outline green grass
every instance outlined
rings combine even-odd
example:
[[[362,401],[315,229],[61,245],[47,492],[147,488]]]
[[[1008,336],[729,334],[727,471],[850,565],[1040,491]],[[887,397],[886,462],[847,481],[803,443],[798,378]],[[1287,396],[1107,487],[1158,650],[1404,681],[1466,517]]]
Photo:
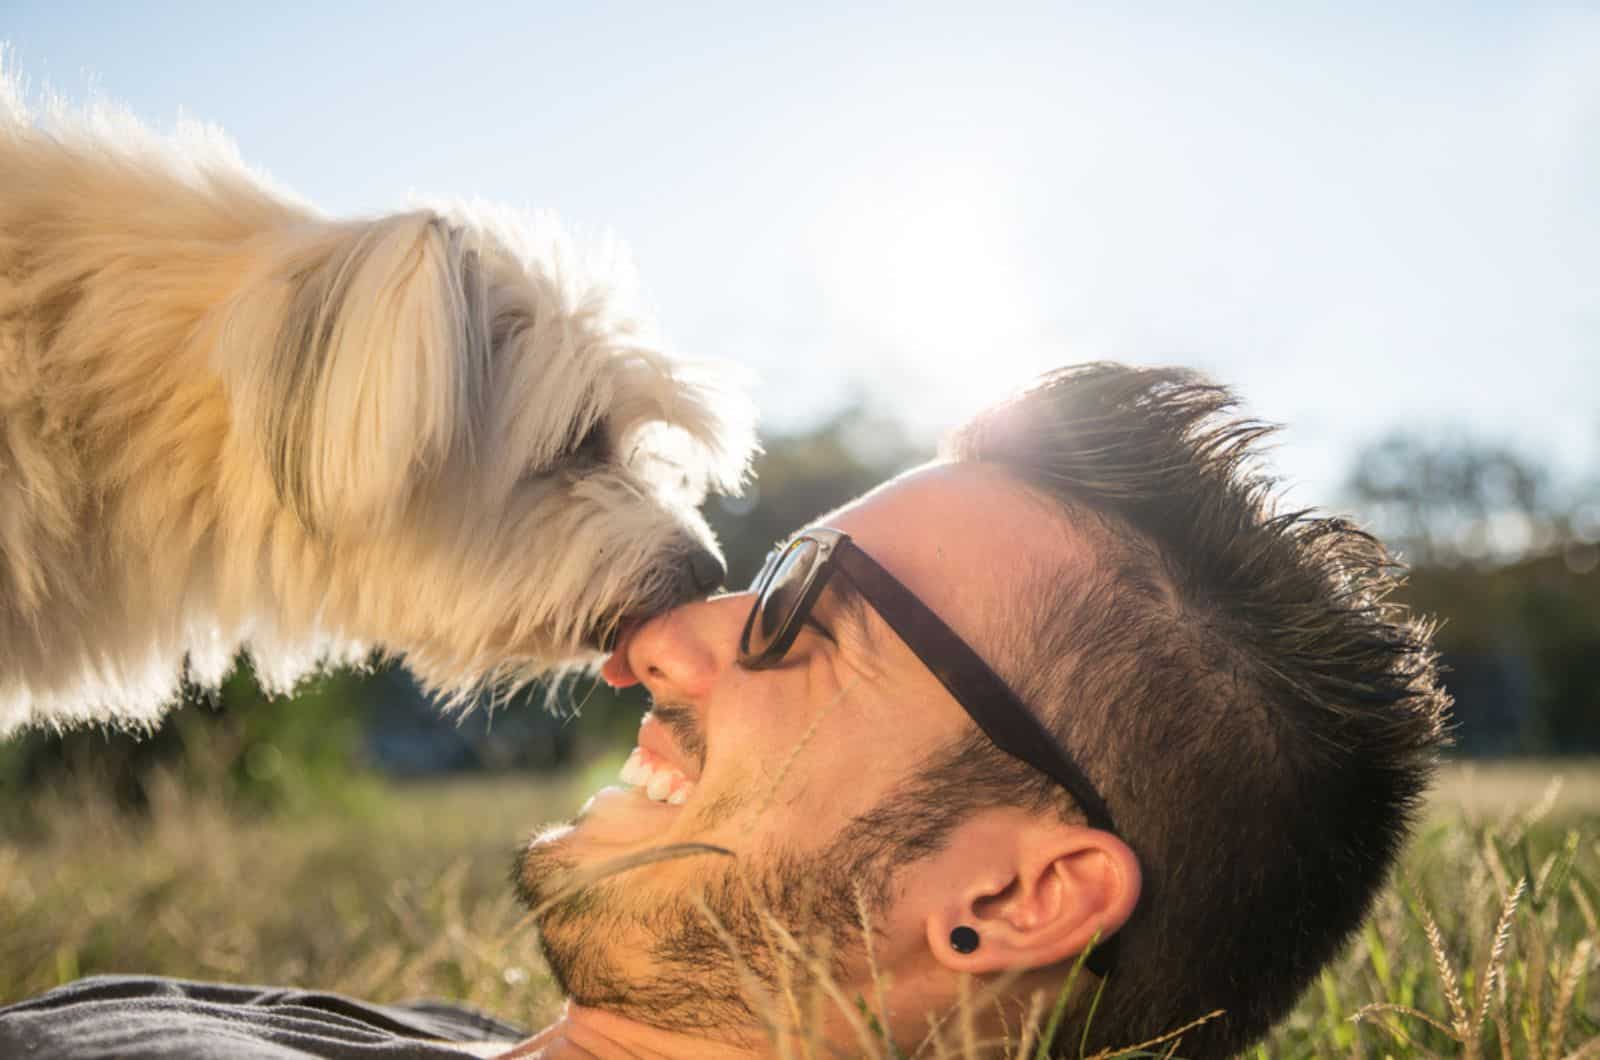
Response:
[[[382,788],[334,809],[265,817],[233,809],[170,778],[153,781],[151,812],[130,820],[88,792],[39,794],[0,834],[0,1003],[28,996],[86,974],[140,972],[209,979],[299,984],[382,1001],[428,996],[458,999],[534,1027],[553,1014],[558,1001],[506,882],[513,851],[533,827],[566,816],[616,763],[601,763],[593,772],[550,780],[494,779]],[[1449,771],[1429,815],[1364,932],[1258,1051],[1259,1056],[1600,1056],[1600,987],[1594,974],[1600,949],[1600,766],[1575,764]],[[863,1051],[890,1054],[875,1041],[870,999],[823,999],[858,1007]],[[958,1016],[927,1055],[964,1054]],[[1545,784],[1553,767],[1568,774],[1563,791],[1550,798]]]

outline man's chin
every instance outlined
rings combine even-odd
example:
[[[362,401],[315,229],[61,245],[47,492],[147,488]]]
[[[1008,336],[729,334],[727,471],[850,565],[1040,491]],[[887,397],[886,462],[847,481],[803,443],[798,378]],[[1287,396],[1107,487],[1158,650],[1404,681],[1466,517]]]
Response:
[[[665,833],[684,813],[684,807],[651,800],[639,788],[613,785],[603,788],[590,797],[574,820],[572,838],[585,845],[629,847],[642,843],[657,845],[664,841]]]
[[[511,879],[519,900],[532,911],[538,911],[554,897],[562,880],[569,878],[577,869],[577,863],[564,849],[564,841],[572,834],[572,825],[558,825],[545,829],[530,839],[518,853],[512,866]]]
[[[699,903],[679,894],[630,885],[627,874],[588,883],[564,895],[563,879],[590,875],[592,859],[570,860],[563,846],[576,832],[566,829],[547,844],[531,844],[518,866],[518,889],[523,900],[537,910],[538,946],[560,992],[574,1005],[602,1011],[666,1031],[691,1034],[732,1045],[754,1045],[761,1037],[760,1024],[746,994],[747,982]],[[750,913],[730,906],[739,887],[731,872],[723,869],[705,896],[716,923],[752,924]],[[735,949],[746,954],[760,939],[748,932]]]
[[[682,808],[651,801],[637,788],[614,786],[602,789],[587,801],[572,821],[548,827],[533,835],[513,866],[513,883],[522,902],[535,912],[548,905],[557,913],[570,902],[557,900],[581,880],[580,892],[591,891],[609,875],[608,867],[624,873],[633,857],[669,842],[664,835],[682,812]],[[541,930],[549,916],[540,915]]]
[[[539,944],[558,987],[574,1002],[668,1030],[688,1030],[737,1045],[760,1028],[749,992],[753,980],[766,990],[778,991],[784,959],[772,947],[766,917],[774,917],[801,937],[829,940],[825,951],[840,963],[857,950],[855,887],[859,865],[835,852],[810,857],[788,853],[762,857],[743,874],[724,858],[692,858],[672,866],[625,867],[631,856],[672,843],[668,829],[678,808],[649,803],[635,788],[600,791],[571,824],[545,830],[528,843],[515,872],[518,893],[538,915]],[[610,862],[619,862],[617,874],[607,872]]]

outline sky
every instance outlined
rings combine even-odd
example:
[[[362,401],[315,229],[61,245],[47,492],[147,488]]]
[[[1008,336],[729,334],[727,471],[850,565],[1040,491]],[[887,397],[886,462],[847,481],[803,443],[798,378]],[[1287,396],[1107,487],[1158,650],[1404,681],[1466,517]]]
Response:
[[[1463,432],[1512,445],[1568,474],[1600,467],[1600,9],[1529,4],[784,4],[59,4],[0,0],[0,37],[33,96],[116,100],[159,129],[184,116],[221,126],[250,164],[331,214],[376,214],[429,198],[477,198],[554,212],[581,234],[627,242],[664,334],[679,353],[728,359],[750,370],[765,425],[798,428],[862,397],[929,437],[1047,368],[1089,358],[1191,366],[1237,388],[1250,412],[1285,426],[1272,459],[1298,502],[1338,507],[1344,474],[1359,446],[1395,428]]]

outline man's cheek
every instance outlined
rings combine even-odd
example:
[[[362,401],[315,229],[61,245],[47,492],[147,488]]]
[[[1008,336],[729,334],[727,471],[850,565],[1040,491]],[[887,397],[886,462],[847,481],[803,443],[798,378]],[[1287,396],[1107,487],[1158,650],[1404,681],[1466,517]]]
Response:
[[[705,792],[698,804],[692,804],[691,828],[698,832],[712,831],[724,826],[752,804],[749,778],[736,773],[728,785],[719,785],[717,792]]]

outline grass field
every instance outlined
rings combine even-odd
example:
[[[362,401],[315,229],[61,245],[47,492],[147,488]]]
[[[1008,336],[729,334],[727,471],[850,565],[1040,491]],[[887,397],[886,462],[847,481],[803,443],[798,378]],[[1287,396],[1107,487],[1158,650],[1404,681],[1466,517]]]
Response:
[[[432,995],[465,1001],[535,1027],[559,1004],[506,883],[513,850],[532,827],[568,815],[585,793],[614,775],[614,761],[553,780],[509,778],[362,789],[338,811],[262,818],[230,809],[170,779],[153,783],[151,813],[134,820],[83,794],[40,794],[28,827],[13,825],[0,839],[0,1003],[28,996],[80,976],[112,971],[311,986],[383,1001]],[[1600,763],[1450,768],[1422,828],[1366,930],[1259,1051],[1260,1056],[1369,1056],[1600,1057],[1600,993],[1594,975],[1600,946]]]

